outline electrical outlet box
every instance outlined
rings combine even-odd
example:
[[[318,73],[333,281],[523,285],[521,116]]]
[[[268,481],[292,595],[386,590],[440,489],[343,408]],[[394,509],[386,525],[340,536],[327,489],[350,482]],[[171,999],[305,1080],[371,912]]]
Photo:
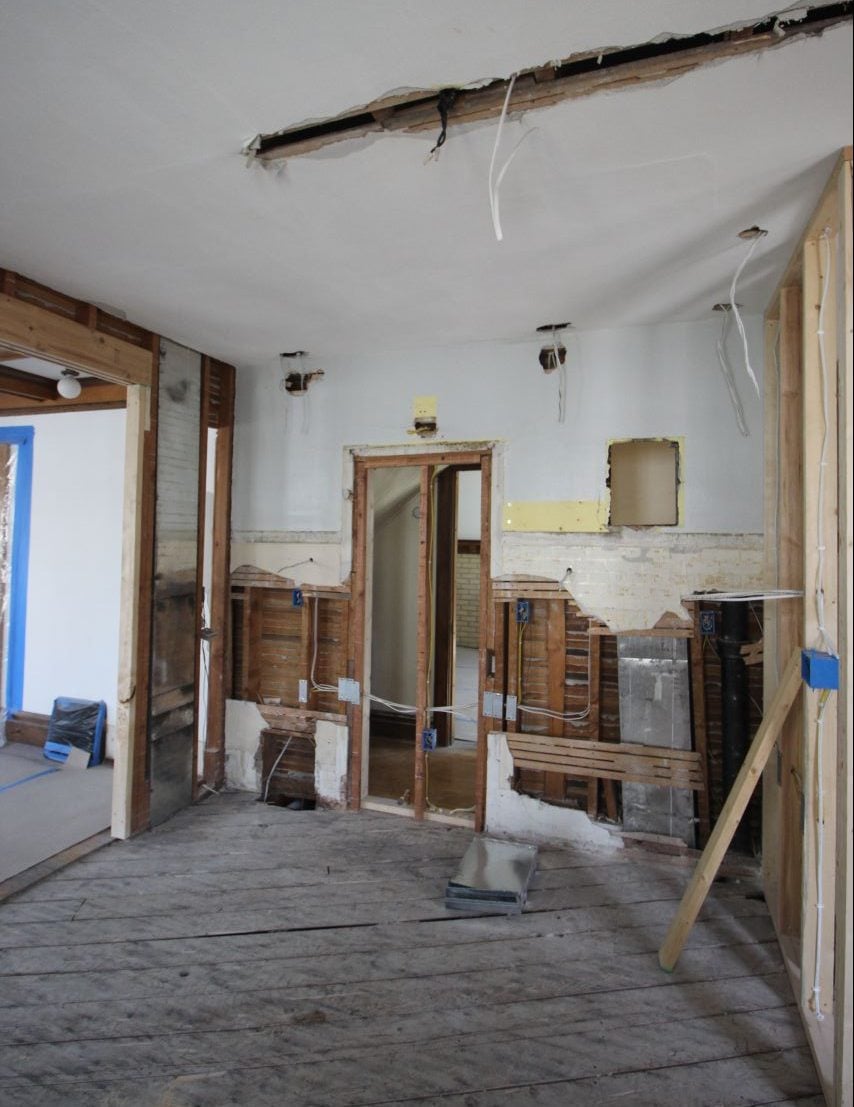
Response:
[[[436,749],[437,743],[437,732],[435,728],[425,728],[422,732],[422,749],[425,751],[431,751]]]
[[[505,702],[505,714],[507,722],[514,722],[517,718],[517,706],[518,708],[517,697],[514,695],[507,695]]]
[[[801,663],[801,670],[802,678],[809,687],[816,689],[836,690],[839,686],[839,660],[838,656],[815,650],[802,650]]]
[[[482,713],[484,717],[491,718],[502,718],[503,696],[499,693],[485,691],[483,694],[483,704]]]
[[[360,703],[360,686],[358,681],[348,678],[339,678],[338,683],[338,697],[339,701],[356,704]]]
[[[295,588],[292,594],[292,602],[293,606],[298,608],[304,606],[304,597],[301,589]]]
[[[528,624],[530,620],[530,600],[522,599],[516,600],[516,624]]]
[[[716,632],[716,613],[713,611],[700,611],[700,634],[703,636],[713,636]]]
[[[298,683],[298,703],[308,703],[308,681],[304,679],[300,679]]]

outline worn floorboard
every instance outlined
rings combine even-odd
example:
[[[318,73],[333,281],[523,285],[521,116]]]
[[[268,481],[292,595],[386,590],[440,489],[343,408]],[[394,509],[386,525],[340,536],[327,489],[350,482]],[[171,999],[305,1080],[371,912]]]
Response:
[[[462,828],[416,825],[390,815],[290,811],[262,806],[245,796],[221,796],[180,814],[150,834],[94,853],[0,906],[0,1103],[127,1105],[301,1104],[327,1107],[411,1103],[466,1107],[523,1104],[634,1104],[640,1107],[820,1104],[818,1083],[764,903],[751,879],[732,879],[714,887],[674,975],[662,974],[655,955],[691,871],[680,861],[620,851],[544,850],[523,916],[461,916],[444,910],[443,887],[472,836]]]

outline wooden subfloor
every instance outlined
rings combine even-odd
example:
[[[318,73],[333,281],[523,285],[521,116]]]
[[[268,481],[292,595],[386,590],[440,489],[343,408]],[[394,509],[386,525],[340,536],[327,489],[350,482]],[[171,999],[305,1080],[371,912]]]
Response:
[[[0,1101],[7,1107],[24,1104],[99,1105],[356,1105],[408,1103],[462,1107],[528,1104],[708,1107],[795,1103],[817,1107],[822,1099],[765,906],[748,880],[717,884],[673,976],[659,970],[655,956],[690,870],[675,859],[563,849],[544,850],[525,914],[515,917],[458,917],[444,910],[443,888],[472,836],[467,830],[370,813],[295,812],[266,806],[243,794],[214,797],[135,840],[106,847],[0,905]]]
[[[438,749],[427,754],[426,763],[428,804],[435,809],[445,811],[463,811],[474,807],[476,754],[474,743],[457,743],[452,746]],[[414,775],[414,746],[412,741],[372,736],[370,740],[369,773],[369,796],[391,799],[411,804]]]

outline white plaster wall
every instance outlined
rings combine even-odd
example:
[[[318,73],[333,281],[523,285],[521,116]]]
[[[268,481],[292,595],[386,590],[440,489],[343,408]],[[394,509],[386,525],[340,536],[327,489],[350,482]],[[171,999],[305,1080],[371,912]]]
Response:
[[[249,791],[260,795],[261,785],[261,762],[260,735],[266,724],[256,705],[250,701],[227,700],[225,726],[225,779],[227,787],[242,791]]]
[[[374,531],[374,574],[372,631],[371,690],[373,694],[400,703],[413,704],[416,696],[417,660],[417,608],[419,521],[413,514],[419,504],[419,493],[415,492],[382,517],[376,519]]]
[[[505,500],[596,500],[604,494],[609,438],[684,436],[685,531],[699,533],[760,532],[762,520],[762,405],[741,371],[738,377],[752,436],[739,435],[716,357],[717,321],[586,332],[568,337],[566,423],[557,422],[557,376],[544,374],[536,361],[539,343],[489,344],[400,351],[382,351],[323,359],[326,377],[312,386],[309,432],[284,428],[287,397],[280,389],[278,364],[252,365],[237,375],[233,528],[238,539],[263,532],[270,540],[287,541],[289,532],[340,532],[342,523],[344,445],[396,443],[409,448],[412,401],[417,394],[437,395],[440,438],[449,440],[500,439],[506,442],[504,485]],[[762,331],[760,318],[746,318],[754,368],[761,368]],[[733,340],[732,361],[739,367],[739,350]]]
[[[49,714],[58,695],[106,701],[108,721],[107,755],[112,756],[112,728],[116,715],[122,531],[125,410],[111,410],[2,418],[1,425],[32,425],[35,429],[23,703],[23,710]]]
[[[584,812],[545,803],[515,791],[512,787],[513,762],[504,733],[497,732],[488,734],[487,784],[485,824],[486,832],[493,835],[520,838],[538,842],[564,844],[568,841],[612,852],[622,847],[622,841],[602,826],[593,823]]]
[[[316,724],[315,743],[315,786],[318,802],[326,806],[340,806],[346,804],[348,757],[348,729],[346,725],[340,725],[327,720],[319,719]]]
[[[481,474],[477,471],[463,471],[458,474],[457,527],[457,539],[479,540],[481,536]]]
[[[759,583],[761,568],[758,537],[762,530],[762,405],[746,378],[736,338],[730,347],[751,433],[746,439],[738,431],[716,357],[717,320],[568,334],[566,422],[557,422],[557,376],[544,374],[537,363],[538,341],[375,352],[322,360],[327,376],[312,387],[309,429],[285,429],[285,397],[279,388],[279,365],[259,365],[238,373],[234,487],[235,565],[243,561],[274,568],[311,557],[294,575],[336,583],[349,568],[350,476],[345,447],[352,444],[413,446],[407,434],[414,395],[437,395],[439,441],[500,441],[495,486],[502,501],[599,500],[606,492],[608,441],[615,438],[667,436],[684,438],[682,526],[649,532],[625,529],[600,536],[504,534],[494,544],[493,573],[531,572],[560,577],[572,563],[583,602],[617,628],[646,626],[666,609],[678,610],[679,593],[698,587],[734,587]],[[758,316],[745,319],[754,369],[762,367],[762,324]],[[614,572],[623,575],[624,591],[611,587]]]

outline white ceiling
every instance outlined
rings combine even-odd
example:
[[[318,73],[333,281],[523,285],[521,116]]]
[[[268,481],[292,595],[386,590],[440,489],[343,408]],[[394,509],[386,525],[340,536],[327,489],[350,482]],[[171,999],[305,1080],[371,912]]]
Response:
[[[291,0],[4,0],[0,19],[0,264],[65,291],[125,312],[128,318],[196,348],[244,364],[300,347],[320,356],[328,352],[528,338],[540,323],[568,319],[581,329],[708,317],[713,303],[728,298],[728,285],[745,247],[735,234],[755,222],[768,229],[738,292],[748,311],[762,311],[841,147],[851,141],[851,25],[758,55],[716,64],[669,83],[569,102],[507,122],[503,149],[534,127],[501,186],[503,243],[494,241],[486,182],[497,122],[451,131],[438,161],[424,164],[435,134],[352,140],[272,169],[246,165],[240,150],[255,134],[334,115],[401,88],[435,88],[476,83],[576,53],[751,22],[774,10],[771,0],[527,0],[361,0]]]

